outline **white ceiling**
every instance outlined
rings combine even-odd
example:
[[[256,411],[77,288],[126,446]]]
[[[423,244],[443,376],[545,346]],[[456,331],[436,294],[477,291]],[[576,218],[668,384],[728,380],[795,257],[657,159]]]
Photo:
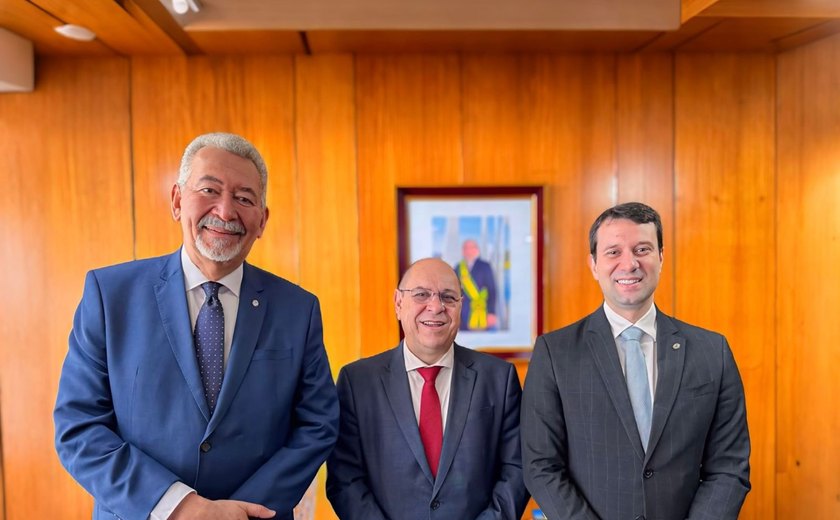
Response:
[[[544,30],[676,30],[680,25],[681,0],[381,0],[200,0],[200,12],[174,16],[187,30],[207,30],[288,29],[301,31],[323,29],[470,30],[475,29]],[[171,0],[160,0],[171,11]]]

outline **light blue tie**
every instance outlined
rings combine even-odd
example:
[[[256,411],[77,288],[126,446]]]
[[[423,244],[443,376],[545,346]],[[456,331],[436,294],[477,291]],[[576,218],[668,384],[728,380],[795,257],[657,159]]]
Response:
[[[652,406],[648,374],[644,356],[641,349],[640,339],[645,333],[637,327],[629,327],[619,335],[623,340],[622,345],[625,351],[625,373],[628,391],[643,448],[647,449],[651,426]]]

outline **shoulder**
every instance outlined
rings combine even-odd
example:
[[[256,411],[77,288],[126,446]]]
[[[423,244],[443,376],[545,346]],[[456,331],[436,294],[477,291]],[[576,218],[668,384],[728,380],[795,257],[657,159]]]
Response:
[[[144,259],[128,261],[123,263],[96,268],[88,272],[88,276],[94,278],[100,283],[117,283],[121,282],[130,283],[135,283],[155,280],[159,280],[168,263],[173,259],[171,254],[162,256]]]
[[[578,321],[561,328],[545,333],[538,338],[538,342],[541,340],[550,346],[556,346],[565,345],[582,341],[587,331],[606,325],[608,331],[609,326],[603,313],[603,309],[599,309]],[[602,316],[604,323],[601,323]]]
[[[340,372],[347,377],[358,378],[364,378],[369,377],[378,372],[383,368],[389,366],[394,358],[399,347],[395,347],[381,353],[354,361],[344,366]]]
[[[717,343],[721,343],[725,342],[725,337],[720,333],[685,322],[673,317],[660,312],[657,316],[657,327],[661,329],[656,333],[669,332],[669,329],[678,334],[684,336],[689,340],[701,340],[705,342]]]

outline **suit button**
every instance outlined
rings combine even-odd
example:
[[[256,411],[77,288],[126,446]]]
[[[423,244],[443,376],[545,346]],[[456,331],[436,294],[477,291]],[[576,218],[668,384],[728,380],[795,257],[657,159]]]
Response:
[[[204,441],[200,446],[200,450],[204,453],[205,453],[209,452],[212,446],[208,441]]]
[[[437,510],[440,506],[440,502],[437,500],[433,500],[431,503],[431,509],[433,510]]]
[[[649,479],[653,476],[654,472],[650,469],[645,469],[643,475],[643,476],[645,479]]]

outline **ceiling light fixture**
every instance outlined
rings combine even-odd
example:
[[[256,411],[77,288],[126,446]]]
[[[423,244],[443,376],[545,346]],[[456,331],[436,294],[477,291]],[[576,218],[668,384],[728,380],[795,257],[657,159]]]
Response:
[[[199,6],[196,0],[172,0],[172,7],[175,12],[176,13],[181,15],[186,14],[190,9],[194,12],[199,12]]]
[[[88,28],[82,26],[71,24],[66,24],[53,28],[56,32],[67,38],[80,41],[91,41],[96,38],[96,34]]]

